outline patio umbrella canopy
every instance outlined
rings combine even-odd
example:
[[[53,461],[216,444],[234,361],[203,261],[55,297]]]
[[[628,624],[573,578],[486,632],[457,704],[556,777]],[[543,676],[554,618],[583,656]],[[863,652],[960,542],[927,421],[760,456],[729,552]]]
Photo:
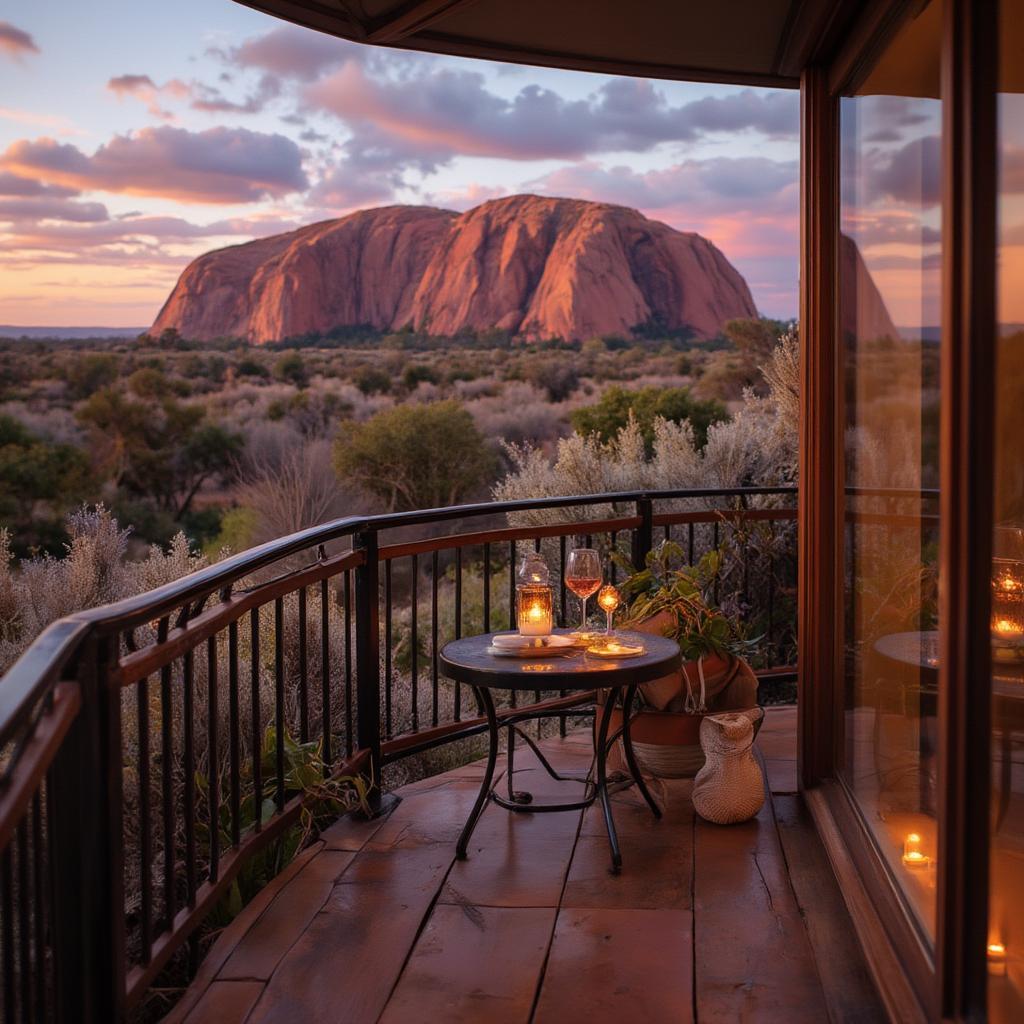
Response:
[[[650,0],[628,3],[617,0],[421,0],[398,2],[386,0],[238,0],[245,5],[301,25],[354,41],[400,48],[562,68],[698,81],[796,87],[800,70],[819,49],[825,50],[844,29],[859,5],[845,0],[721,0],[715,3]]]

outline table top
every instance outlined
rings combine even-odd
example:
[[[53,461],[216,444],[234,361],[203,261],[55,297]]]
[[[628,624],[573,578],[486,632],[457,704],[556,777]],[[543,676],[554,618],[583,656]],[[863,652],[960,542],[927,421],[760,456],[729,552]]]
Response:
[[[620,687],[654,680],[681,668],[681,655],[677,642],[660,636],[617,631],[615,636],[624,642],[643,643],[644,654],[622,659],[604,659],[590,655],[584,650],[575,650],[570,653],[533,658],[498,656],[488,653],[493,633],[451,641],[442,648],[439,657],[441,670],[447,677],[460,682],[489,688],[519,690],[560,689],[581,691],[601,687]]]
[[[922,670],[922,682],[933,687],[937,685],[939,662],[939,631],[912,631],[890,634],[880,637],[874,645],[877,652],[895,662]],[[993,691],[997,697],[1019,700],[1024,699],[1024,663],[994,660],[992,665],[993,675]]]

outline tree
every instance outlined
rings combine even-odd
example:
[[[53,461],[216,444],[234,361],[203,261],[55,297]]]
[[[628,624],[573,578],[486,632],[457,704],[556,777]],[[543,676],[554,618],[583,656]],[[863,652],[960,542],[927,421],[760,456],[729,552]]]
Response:
[[[627,423],[631,414],[637,421],[649,455],[654,442],[654,422],[658,418],[677,423],[687,420],[692,425],[697,445],[701,448],[706,443],[708,428],[714,423],[726,420],[729,416],[724,406],[716,400],[704,401],[693,398],[688,388],[664,388],[650,387],[631,391],[618,386],[612,386],[606,390],[596,404],[575,410],[570,417],[574,429],[583,436],[596,435],[602,442],[607,443],[618,434]]]
[[[354,481],[382,501],[389,512],[454,505],[489,483],[496,468],[496,460],[469,413],[455,400],[424,405],[402,405],[380,412],[364,423],[344,425],[335,445],[334,462],[336,471],[343,482]]]
[[[82,500],[88,490],[90,479],[89,460],[81,450],[69,444],[52,444],[36,436],[10,416],[0,415],[0,525],[9,527],[18,539],[19,554],[35,547],[58,550],[63,537],[61,518],[67,510]]]
[[[177,520],[185,516],[202,485],[215,476],[226,474],[232,467],[242,447],[242,438],[215,424],[206,422],[204,410],[199,406],[183,404],[168,396],[160,400],[134,401],[115,389],[106,389],[95,394],[78,411],[78,419],[90,429],[97,466],[117,485],[132,495],[149,499]]]

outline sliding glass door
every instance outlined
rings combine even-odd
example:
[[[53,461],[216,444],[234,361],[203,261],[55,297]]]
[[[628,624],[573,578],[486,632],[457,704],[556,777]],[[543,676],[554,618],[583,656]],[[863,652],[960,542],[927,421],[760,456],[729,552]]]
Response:
[[[933,940],[936,922],[938,622],[939,350],[941,311],[941,151],[942,111],[939,93],[942,12],[940,0],[932,0],[907,21],[839,102],[840,212],[838,251],[838,336],[844,416],[840,441],[842,464],[842,666],[843,742],[838,769],[883,863],[927,943]]]

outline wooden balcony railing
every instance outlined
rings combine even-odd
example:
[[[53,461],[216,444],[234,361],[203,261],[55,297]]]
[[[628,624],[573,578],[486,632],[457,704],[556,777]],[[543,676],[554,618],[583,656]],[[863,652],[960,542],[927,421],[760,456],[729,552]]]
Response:
[[[173,960],[185,975],[198,963],[200,927],[215,910],[242,897],[241,883],[258,859],[295,831],[311,798],[307,777],[365,779],[369,812],[379,809],[390,773],[482,732],[485,725],[460,688],[439,678],[438,651],[453,635],[513,626],[514,570],[521,545],[532,544],[561,569],[572,537],[623,553],[637,565],[660,538],[677,540],[692,561],[724,544],[731,552],[715,597],[760,637],[758,667],[767,681],[795,676],[795,487],[638,492],[474,505],[390,515],[349,517],[265,544],[146,594],[68,617],[47,628],[0,682],[0,945],[3,1020],[114,1021],[126,1019]],[[568,715],[587,714],[587,697],[537,690],[534,701],[565,730]],[[538,526],[501,526],[509,515],[543,512],[550,521]],[[568,609],[564,587],[557,592],[558,618],[565,623]],[[443,523],[456,524],[456,532],[437,535]]]

